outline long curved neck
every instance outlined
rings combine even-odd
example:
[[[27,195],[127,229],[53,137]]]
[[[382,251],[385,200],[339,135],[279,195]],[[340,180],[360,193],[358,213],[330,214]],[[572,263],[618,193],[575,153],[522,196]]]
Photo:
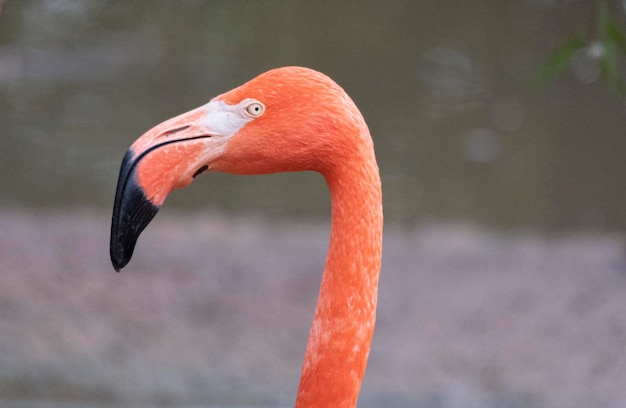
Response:
[[[383,221],[381,183],[369,133],[365,127],[364,136],[366,142],[336,168],[325,175],[332,199],[332,223],[329,250],[317,305],[306,351],[295,408],[324,407],[344,408],[355,407],[368,358],[372,334],[374,330],[378,282],[381,262]]]

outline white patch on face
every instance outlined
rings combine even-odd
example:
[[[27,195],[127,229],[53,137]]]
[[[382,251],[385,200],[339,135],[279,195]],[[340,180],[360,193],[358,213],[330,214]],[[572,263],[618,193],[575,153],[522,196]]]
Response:
[[[228,138],[236,133],[245,125],[255,118],[247,114],[246,107],[256,100],[250,99],[246,99],[235,105],[230,105],[222,101],[211,101],[202,107],[206,112],[205,116],[197,122],[198,126],[204,130],[208,134]]]

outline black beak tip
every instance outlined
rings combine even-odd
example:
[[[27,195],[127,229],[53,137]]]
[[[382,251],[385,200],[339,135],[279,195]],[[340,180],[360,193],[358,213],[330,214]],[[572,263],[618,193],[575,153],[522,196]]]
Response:
[[[130,260],[132,256],[132,252],[134,248],[130,249],[130,251],[126,251],[123,249],[118,247],[117,249],[113,247],[114,243],[111,243],[111,260],[114,270],[119,273],[123,267],[127,265]]]
[[[123,197],[119,201],[119,205],[114,206],[114,212],[112,220],[110,250],[111,259],[114,269],[118,272],[127,265],[133,254],[136,243],[140,234],[151,221],[157,213],[160,208],[153,204],[146,197],[140,187],[133,182],[129,181],[123,193]]]
[[[115,199],[111,226],[110,255],[113,267],[118,272],[130,261],[138,238],[141,233],[154,217],[160,208],[153,204],[146,196],[143,190],[137,183],[134,168],[134,164],[128,153],[122,163]]]

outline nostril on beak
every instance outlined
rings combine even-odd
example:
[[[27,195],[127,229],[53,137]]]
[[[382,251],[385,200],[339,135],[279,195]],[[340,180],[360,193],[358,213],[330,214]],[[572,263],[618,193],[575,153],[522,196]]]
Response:
[[[175,133],[188,129],[190,126],[191,125],[186,125],[177,128],[171,129],[165,132],[164,131],[164,136],[168,137],[169,136]]]

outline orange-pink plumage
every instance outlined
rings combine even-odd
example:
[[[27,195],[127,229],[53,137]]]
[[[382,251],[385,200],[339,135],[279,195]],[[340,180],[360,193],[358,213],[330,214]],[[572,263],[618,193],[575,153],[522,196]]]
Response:
[[[342,88],[325,75],[310,69],[298,67],[284,67],[269,71],[238,87],[215,98],[205,105],[162,123],[146,133],[133,144],[122,163],[115,202],[111,234],[111,258],[117,271],[130,260],[137,237],[156,213],[170,191],[187,185],[204,170],[241,174],[256,174],[310,170],[320,172],[326,180],[331,195],[332,219],[329,249],[314,318],[306,350],[295,407],[355,407],[366,366],[375,322],[378,281],[381,261],[383,216],[380,178],[369,130],[359,110]]]

